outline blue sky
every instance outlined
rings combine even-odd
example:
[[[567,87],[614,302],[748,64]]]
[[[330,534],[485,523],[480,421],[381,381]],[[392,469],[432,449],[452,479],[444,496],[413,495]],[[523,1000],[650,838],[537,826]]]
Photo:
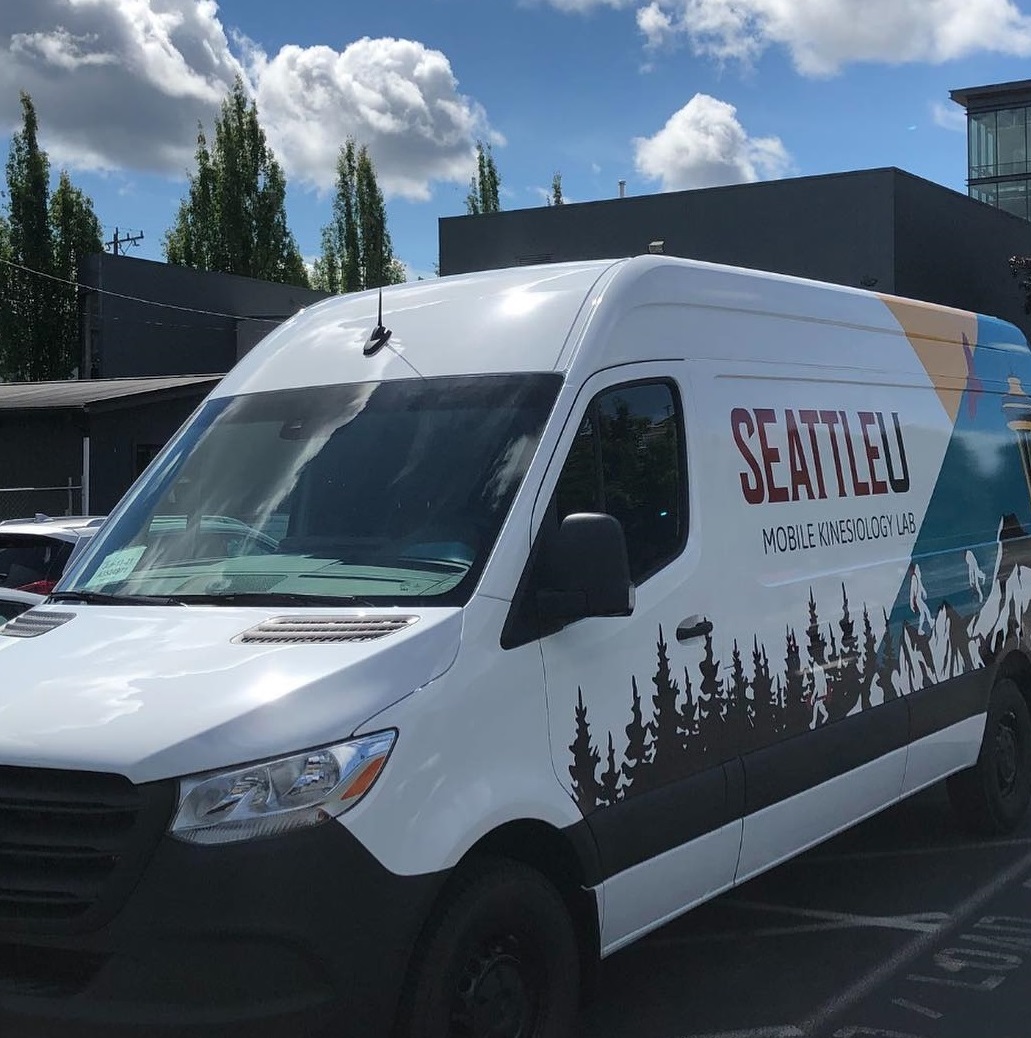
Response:
[[[554,173],[560,171],[567,201],[614,197],[623,178],[630,194],[893,165],[964,192],[966,149],[962,110],[948,100],[949,89],[1031,77],[1031,0],[381,0],[373,4],[340,0],[42,0],[0,3],[0,147],[6,155],[21,88],[32,93],[55,169],[64,166],[91,198],[109,236],[116,226],[145,232],[145,242],[132,255],[161,259],[161,240],[186,189],[198,119],[210,128],[220,98],[236,72],[244,74],[289,183],[288,217],[303,254],[317,254],[320,227],[328,220],[334,156],[348,133],[367,143],[385,189],[395,251],[414,275],[430,273],[437,257],[437,218],[463,213],[476,138],[492,141],[506,210],[541,205]]]

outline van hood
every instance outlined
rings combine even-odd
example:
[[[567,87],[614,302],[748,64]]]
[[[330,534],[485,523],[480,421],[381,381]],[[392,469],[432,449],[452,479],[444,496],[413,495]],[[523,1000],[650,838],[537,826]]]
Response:
[[[116,772],[139,784],[274,757],[346,739],[372,716],[443,674],[456,658],[462,630],[461,608],[395,610],[286,610],[201,606],[104,606],[40,607],[23,614],[22,621],[68,618],[45,633],[23,639],[0,634],[0,764]],[[278,618],[382,621],[367,641],[273,644],[240,640],[261,623]]]

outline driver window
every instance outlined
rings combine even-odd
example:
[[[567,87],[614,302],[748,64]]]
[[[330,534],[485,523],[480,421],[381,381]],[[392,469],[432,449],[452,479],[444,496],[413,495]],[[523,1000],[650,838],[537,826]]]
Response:
[[[679,554],[686,538],[687,520],[682,415],[678,393],[671,382],[659,381],[634,383],[606,390],[591,401],[559,478],[555,498],[559,521],[573,512],[596,511],[609,513],[620,521],[625,531],[632,579],[638,584]]]

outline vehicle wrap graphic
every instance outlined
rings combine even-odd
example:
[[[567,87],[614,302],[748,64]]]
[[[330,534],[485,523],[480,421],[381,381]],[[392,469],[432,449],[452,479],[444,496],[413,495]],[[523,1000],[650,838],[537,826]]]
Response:
[[[823,527],[829,521],[776,515],[776,523],[761,521],[762,530],[794,530],[791,551],[805,552],[807,538],[838,538],[835,544],[877,540],[872,530],[912,540],[907,559],[894,559],[888,547],[862,561],[866,569],[891,566],[904,574],[893,597],[869,599],[855,592],[848,561],[838,561],[839,577],[809,580],[800,597],[800,581],[786,583],[775,611],[781,634],[737,628],[732,609],[720,610],[700,655],[682,652],[670,623],[649,630],[654,642],[653,666],[626,674],[622,721],[616,723],[604,696],[582,682],[576,689],[568,767],[570,794],[585,815],[733,757],[825,726],[986,666],[1031,630],[1031,411],[1031,353],[1015,328],[987,318],[886,299],[922,366],[951,428],[929,496],[902,509],[843,517],[835,534]],[[824,488],[838,497],[834,466],[820,480],[791,441],[791,418],[802,443],[821,420],[784,408],[763,414],[755,407],[730,411],[733,431],[727,437],[739,478],[738,509],[765,502],[756,512],[801,509]],[[890,473],[899,487],[930,453],[911,446],[903,411],[895,434],[893,414],[871,410],[863,425],[869,436],[852,431],[872,478]],[[775,428],[785,433],[784,449],[769,456]],[[846,465],[841,498],[857,496]],[[748,440],[766,424],[771,436]],[[885,450],[879,458],[868,452],[872,444]]]

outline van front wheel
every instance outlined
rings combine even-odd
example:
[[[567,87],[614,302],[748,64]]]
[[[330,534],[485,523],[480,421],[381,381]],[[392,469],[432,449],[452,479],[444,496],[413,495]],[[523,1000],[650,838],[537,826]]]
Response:
[[[992,692],[980,754],[975,766],[948,778],[947,789],[952,807],[964,826],[980,835],[998,835],[1010,832],[1022,821],[1031,800],[1031,716],[1024,698],[1015,682],[1010,679],[1001,679]]]
[[[515,862],[492,862],[467,873],[431,920],[417,948],[399,1018],[399,1038],[567,1038],[576,1020],[579,991],[579,953],[573,925],[563,900],[553,886],[536,871]]]

